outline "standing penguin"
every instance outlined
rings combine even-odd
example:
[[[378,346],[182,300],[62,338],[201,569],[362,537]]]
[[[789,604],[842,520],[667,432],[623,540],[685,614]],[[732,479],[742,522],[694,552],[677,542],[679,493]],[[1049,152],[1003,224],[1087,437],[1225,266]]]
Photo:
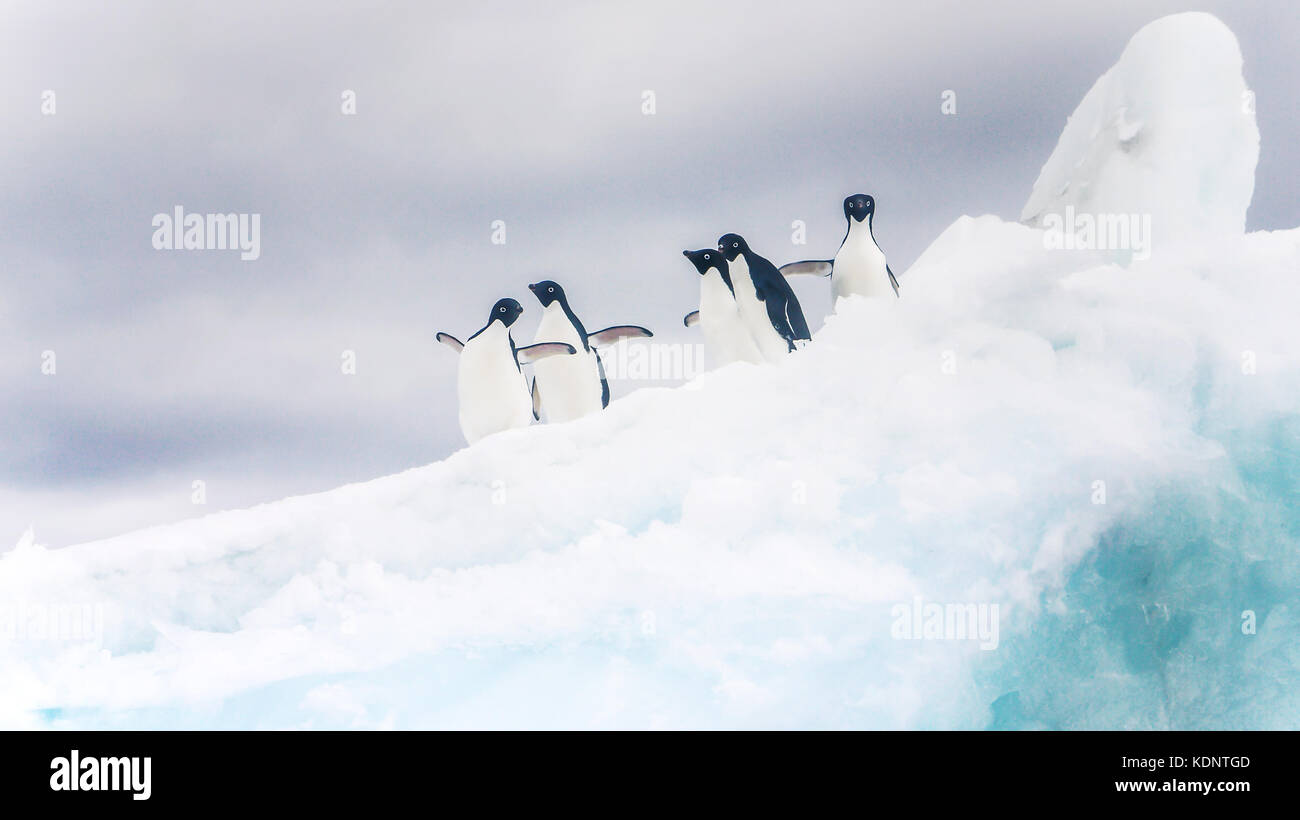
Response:
[[[763,356],[740,315],[726,257],[714,248],[682,252],[693,264],[701,276],[700,287],[700,308],[685,317],[684,322],[688,328],[700,324],[705,337],[708,353],[714,367],[741,360],[759,364],[764,361]]]
[[[797,297],[782,275],[771,262],[751,250],[740,235],[729,233],[719,238],[718,247],[728,262],[735,297],[741,317],[764,357],[770,361],[778,360],[787,353],[796,349],[797,343],[811,339],[808,327]]]
[[[589,334],[569,305],[564,291],[559,284],[551,280],[545,280],[528,286],[545,309],[536,334],[536,340],[554,340],[572,345],[577,351],[574,356],[554,358],[539,362],[535,370],[532,393],[533,411],[538,414],[544,402],[548,422],[562,422],[574,419],[602,409],[609,404],[609,387],[596,347],[613,344],[625,338],[652,337],[652,333],[643,327],[627,325],[611,327]]]
[[[833,260],[814,260],[791,263],[779,269],[783,275],[831,275],[834,300],[853,294],[869,297],[881,297],[890,295],[899,296],[899,285],[874,237],[872,225],[875,207],[874,197],[864,194],[855,194],[844,199],[843,208],[848,227],[839,249]]]
[[[459,422],[466,439],[471,444],[488,435],[507,429],[526,426],[535,418],[521,365],[560,355],[571,356],[577,349],[570,344],[546,342],[517,349],[509,329],[524,310],[515,299],[506,298],[495,302],[486,325],[475,333],[464,343],[447,333],[439,332],[435,338],[460,354],[458,374]]]

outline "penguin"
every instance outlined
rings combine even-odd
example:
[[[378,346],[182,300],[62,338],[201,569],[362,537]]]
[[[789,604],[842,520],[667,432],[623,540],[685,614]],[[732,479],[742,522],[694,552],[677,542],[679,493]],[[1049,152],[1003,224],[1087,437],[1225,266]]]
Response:
[[[739,313],[764,358],[775,362],[810,339],[807,323],[797,298],[789,284],[771,262],[751,250],[741,236],[729,232],[718,239],[718,247],[727,261]]]
[[[570,357],[578,351],[573,345],[562,343],[544,342],[517,349],[509,329],[523,312],[522,306],[514,299],[504,298],[495,303],[486,325],[463,342],[444,332],[438,332],[435,339],[460,354],[458,369],[459,422],[466,440],[471,445],[484,437],[503,430],[526,426],[538,417],[531,405],[528,386],[520,366],[556,356]]]
[[[535,369],[532,391],[533,413],[539,413],[544,403],[548,421],[562,423],[605,408],[609,403],[610,393],[602,362],[596,348],[613,344],[625,338],[648,338],[654,334],[642,327],[629,325],[609,327],[589,334],[570,306],[563,288],[553,280],[544,280],[528,286],[545,309],[535,339],[564,342],[576,348],[576,355],[539,361]]]
[[[843,208],[848,227],[839,249],[833,260],[811,260],[787,264],[780,269],[782,275],[831,275],[834,300],[853,294],[869,297],[881,297],[893,294],[896,298],[900,297],[899,285],[875,239],[872,225],[876,203],[872,196],[864,194],[854,194],[844,199]]]
[[[764,362],[763,356],[740,315],[725,255],[710,248],[692,251],[683,251],[683,255],[692,263],[700,275],[700,309],[687,315],[683,321],[688,328],[699,324],[703,330],[710,359],[715,368],[735,361]]]

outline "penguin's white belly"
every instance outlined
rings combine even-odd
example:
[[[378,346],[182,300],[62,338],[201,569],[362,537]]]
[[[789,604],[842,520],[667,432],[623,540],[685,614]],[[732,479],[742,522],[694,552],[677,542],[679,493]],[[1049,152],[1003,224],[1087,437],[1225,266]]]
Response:
[[[759,352],[767,361],[780,361],[789,351],[788,343],[777,332],[768,316],[765,304],[757,299],[756,291],[743,255],[739,255],[731,265],[730,273],[735,291],[735,299],[740,316]]]
[[[741,360],[761,364],[763,357],[741,317],[735,297],[715,268],[702,277],[700,301],[700,325],[705,337],[709,359],[715,367]]]
[[[466,343],[460,355],[458,374],[459,420],[462,431],[470,445],[488,435],[504,430],[530,425],[532,418],[530,396],[525,378],[516,366],[506,334],[487,331]]]
[[[867,235],[863,239],[846,241],[835,257],[832,273],[832,288],[835,299],[850,295],[858,295],[870,298],[883,297],[896,298],[888,275],[885,255]]]
[[[542,407],[548,422],[565,422],[602,409],[603,391],[595,351],[584,351],[583,342],[561,308],[547,307],[536,335],[535,342],[566,342],[576,349],[576,354],[553,356],[532,364]]]

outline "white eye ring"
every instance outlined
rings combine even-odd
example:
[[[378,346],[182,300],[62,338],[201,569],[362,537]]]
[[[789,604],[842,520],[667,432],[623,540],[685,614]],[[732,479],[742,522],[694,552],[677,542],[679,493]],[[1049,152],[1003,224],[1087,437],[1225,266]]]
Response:
[[[709,254],[705,254],[703,258],[706,260],[708,260],[710,259],[710,255]]]
[[[850,209],[852,209],[855,207],[855,203],[850,202],[849,205]]]
[[[506,312],[506,308],[504,307],[499,308],[500,312]]]
[[[738,243],[733,243],[733,247],[738,247]]]
[[[549,287],[548,290],[548,292],[552,293],[554,292],[554,288],[553,287]]]

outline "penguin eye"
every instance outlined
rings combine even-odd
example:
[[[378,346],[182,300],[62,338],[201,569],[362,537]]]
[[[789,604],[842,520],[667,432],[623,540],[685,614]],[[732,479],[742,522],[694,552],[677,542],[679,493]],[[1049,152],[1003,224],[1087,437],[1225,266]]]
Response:
[[[738,247],[738,243],[734,243],[733,241],[733,247]]]
[[[506,313],[506,309],[505,307],[501,307],[499,310],[504,313],[505,311]]]
[[[708,260],[710,259],[710,255],[705,253],[703,258],[706,260]]]
[[[553,287],[549,287],[548,290],[549,293],[553,293],[554,292],[554,288]]]
[[[855,207],[855,203],[850,202],[849,205],[850,209],[852,209]]]

